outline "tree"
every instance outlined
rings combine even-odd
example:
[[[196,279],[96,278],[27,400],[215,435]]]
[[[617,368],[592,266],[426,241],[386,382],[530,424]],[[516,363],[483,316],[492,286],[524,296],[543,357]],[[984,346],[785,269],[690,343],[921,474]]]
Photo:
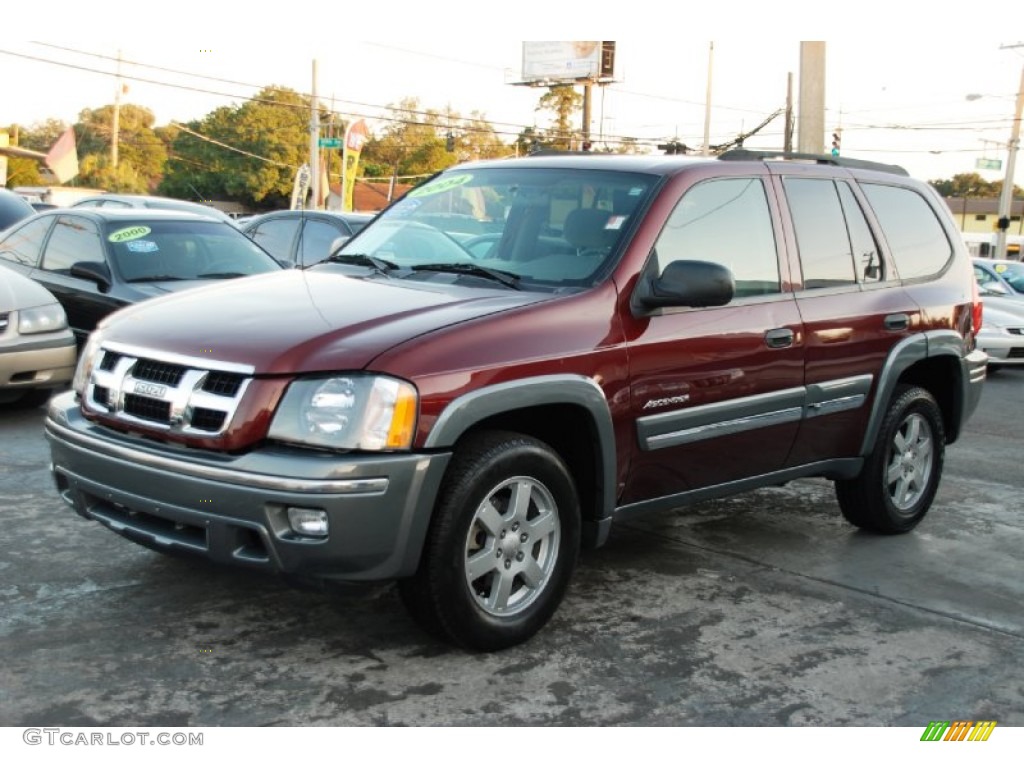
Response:
[[[549,148],[568,150],[572,145],[572,138],[575,132],[573,117],[583,107],[583,95],[576,90],[574,86],[566,84],[551,87],[539,98],[537,110],[542,111],[548,111],[554,113],[554,119],[551,126],[552,134],[545,143]]]
[[[396,105],[387,105],[390,112],[389,122],[380,135],[369,140],[363,152],[368,176],[416,176],[434,173],[456,163],[458,159],[454,153],[447,150],[447,134],[451,121],[436,110],[421,110],[418,99],[409,97],[402,100]]]
[[[928,182],[944,197],[977,198],[997,199],[1001,196],[1003,185],[1003,180],[991,182],[986,180],[977,173],[972,173],[955,174],[952,179],[932,180]],[[1024,197],[1024,190],[1014,184],[1012,197],[1016,199]]]
[[[10,128],[8,132],[13,145],[46,153],[69,126],[62,121],[51,118],[26,128],[15,125]],[[35,159],[11,157],[8,161],[8,171],[7,186],[39,186],[46,183],[39,161]]]
[[[251,206],[287,207],[298,168],[308,162],[310,99],[291,89],[279,86],[268,86],[240,106],[218,108],[199,121],[192,121],[167,133],[172,143],[166,172],[159,189],[162,194],[193,199],[229,199]]]
[[[79,161],[79,173],[76,182],[84,186],[91,186],[118,192],[137,193],[153,192],[160,180],[167,158],[167,147],[154,130],[155,117],[148,108],[126,103],[118,108],[118,167],[114,168],[112,162],[113,125],[114,105],[108,105],[95,109],[85,109],[80,112],[79,122],[74,125]]]

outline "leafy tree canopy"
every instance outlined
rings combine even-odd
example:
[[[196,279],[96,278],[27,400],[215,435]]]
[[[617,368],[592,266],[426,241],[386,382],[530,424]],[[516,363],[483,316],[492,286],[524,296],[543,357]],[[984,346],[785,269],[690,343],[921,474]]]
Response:
[[[155,189],[162,175],[167,158],[167,147],[154,130],[155,117],[148,108],[132,104],[122,104],[118,110],[118,165],[116,169],[112,165],[113,120],[115,106],[108,105],[95,109],[83,109],[79,115],[79,122],[74,125],[79,161],[79,174],[75,181],[82,186],[91,186],[117,192],[136,193],[148,193]]]
[[[943,197],[990,198],[1000,198],[1003,185],[1002,180],[992,182],[985,180],[978,172],[955,174],[951,179],[933,180],[929,182]],[[1013,198],[1024,197],[1024,193],[1016,184],[1013,189]]]

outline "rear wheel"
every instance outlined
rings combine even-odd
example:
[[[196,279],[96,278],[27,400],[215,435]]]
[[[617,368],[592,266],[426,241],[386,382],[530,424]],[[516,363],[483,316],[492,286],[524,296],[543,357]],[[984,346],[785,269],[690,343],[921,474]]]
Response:
[[[487,432],[472,437],[460,444],[446,474],[417,573],[399,584],[400,596],[414,618],[429,631],[473,650],[495,650],[521,643],[537,632],[553,614],[565,593],[579,549],[579,506],[573,481],[564,463],[550,447],[534,438],[509,432]]]
[[[861,472],[855,479],[836,481],[836,494],[842,513],[847,520],[858,527],[884,533],[904,533],[915,527],[926,514],[934,498],[941,476],[944,457],[945,437],[941,413],[933,396],[921,387],[901,386],[896,392],[883,420],[875,447],[869,455]]]

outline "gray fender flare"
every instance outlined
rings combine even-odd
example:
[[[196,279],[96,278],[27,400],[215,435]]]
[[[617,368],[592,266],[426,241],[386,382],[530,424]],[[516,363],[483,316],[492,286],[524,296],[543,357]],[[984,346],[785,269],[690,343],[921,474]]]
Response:
[[[430,449],[450,448],[465,432],[484,419],[511,411],[544,405],[568,404],[582,407],[591,415],[598,438],[603,490],[601,502],[600,520],[610,521],[615,505],[616,469],[616,454],[614,428],[609,406],[603,391],[593,379],[580,375],[567,374],[539,376],[486,386],[458,397],[445,407],[427,437],[424,447]]]
[[[964,345],[962,337],[952,330],[942,330],[913,335],[903,340],[894,347],[886,361],[879,376],[877,392],[861,448],[861,455],[866,456],[871,452],[877,440],[880,429],[897,384],[903,373],[914,364],[923,360],[947,355],[956,359],[963,369]],[[968,383],[965,379],[960,382],[961,398]]]

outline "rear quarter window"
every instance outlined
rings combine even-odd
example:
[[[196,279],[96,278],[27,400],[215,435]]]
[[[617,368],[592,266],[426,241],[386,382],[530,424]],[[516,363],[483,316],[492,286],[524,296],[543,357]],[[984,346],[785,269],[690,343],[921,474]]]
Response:
[[[941,272],[952,257],[952,246],[936,213],[921,194],[913,189],[881,184],[861,183],[861,187],[867,197],[880,224],[889,247],[898,273],[901,278],[910,280],[930,276]]]

